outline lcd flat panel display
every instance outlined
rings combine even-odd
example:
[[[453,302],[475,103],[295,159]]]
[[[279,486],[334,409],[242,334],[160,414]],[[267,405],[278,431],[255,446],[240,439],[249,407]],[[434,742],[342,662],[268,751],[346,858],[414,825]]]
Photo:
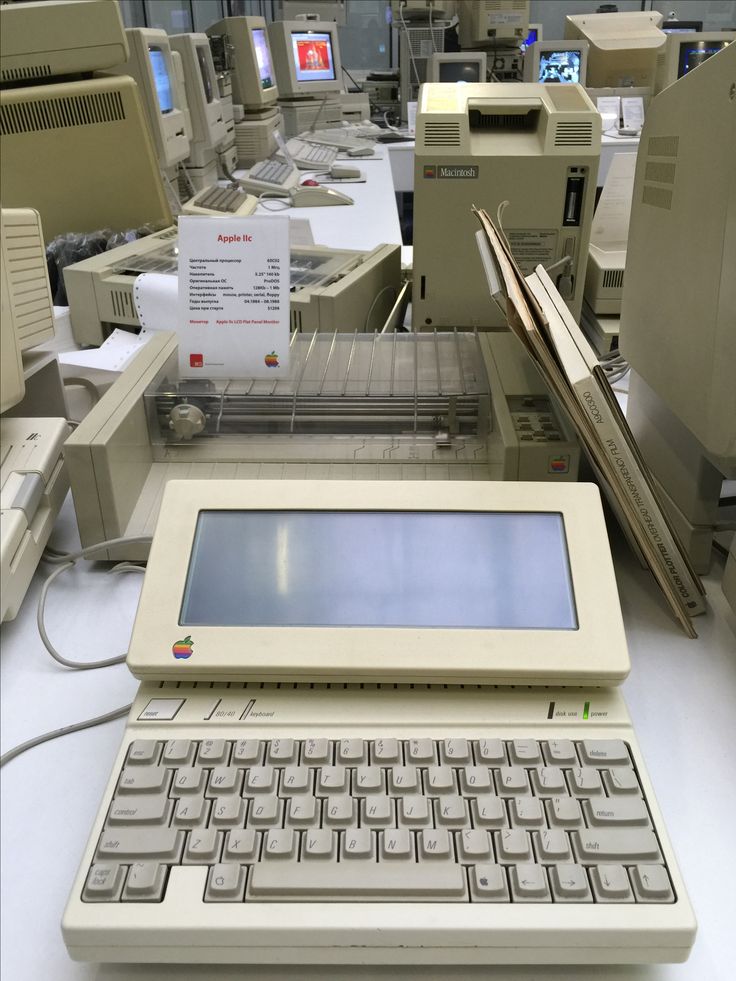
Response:
[[[678,79],[694,69],[698,67],[711,57],[719,52],[730,43],[726,40],[716,41],[683,42],[680,47],[678,70]]]
[[[172,95],[171,84],[164,54],[162,49],[154,46],[149,46],[149,56],[160,110],[163,115],[170,112],[174,109]]]
[[[346,511],[258,511],[220,510],[199,513],[180,614],[181,626],[443,628],[576,630],[578,626],[562,515],[553,513]]]
[[[485,77],[480,78],[480,65],[478,61],[472,61],[464,62],[454,61],[452,62],[440,62],[439,69],[439,81],[445,83],[455,83],[459,82],[472,83],[485,82]]]
[[[335,80],[336,76],[333,55],[331,33],[311,32],[292,32],[291,38],[295,72],[297,81],[301,82]]]
[[[253,29],[252,34],[261,88],[266,91],[274,86],[274,79],[270,56],[270,51],[265,30],[261,29]]]
[[[563,50],[561,51],[540,51],[539,74],[538,81],[542,83],[580,83],[582,52],[578,50]]]

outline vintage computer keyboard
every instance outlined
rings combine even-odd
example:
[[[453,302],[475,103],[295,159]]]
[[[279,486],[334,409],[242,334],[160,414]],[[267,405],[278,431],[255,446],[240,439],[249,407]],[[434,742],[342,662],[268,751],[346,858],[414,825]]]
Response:
[[[430,701],[422,725],[359,723],[370,718],[372,692],[347,692],[364,686],[312,686],[316,689],[340,688],[346,703],[332,702],[345,736],[330,725],[284,726],[273,721],[316,705],[323,691],[297,692],[310,686],[244,685],[182,686],[147,684],[139,695],[128,730],[65,915],[64,935],[73,957],[110,960],[261,961],[318,956],[349,964],[361,944],[366,962],[390,962],[397,946],[412,949],[411,963],[432,956],[446,963],[638,962],[686,959],[695,931],[694,919],[631,729],[614,717],[623,705],[616,693],[546,696],[517,692],[503,724],[476,725],[479,706],[495,704],[481,692],[428,691],[442,686],[416,686],[414,705]],[[456,701],[455,710],[468,712],[469,726],[431,724],[431,710]],[[573,724],[517,725],[527,711],[544,718],[557,704],[560,716],[578,715]],[[609,722],[602,730],[586,723],[591,703]],[[568,708],[579,698],[598,700],[574,710]],[[343,720],[352,712],[359,722],[347,728]],[[311,927],[293,931],[294,917]],[[191,713],[208,721],[192,725]],[[429,911],[443,903],[442,915]]]
[[[220,187],[219,185],[214,185],[201,191],[183,205],[182,210],[184,214],[224,215],[247,216],[253,213],[258,205],[257,197],[237,188]]]
[[[297,167],[287,162],[276,159],[267,159],[256,164],[252,167],[246,177],[238,179],[240,183],[245,190],[258,195],[268,191],[282,192],[286,194],[297,186],[299,181],[299,171]]]
[[[336,160],[339,152],[336,147],[314,144],[298,138],[292,138],[286,143],[286,148],[294,163],[299,169],[306,170],[329,169]],[[280,157],[280,150],[275,154]]]

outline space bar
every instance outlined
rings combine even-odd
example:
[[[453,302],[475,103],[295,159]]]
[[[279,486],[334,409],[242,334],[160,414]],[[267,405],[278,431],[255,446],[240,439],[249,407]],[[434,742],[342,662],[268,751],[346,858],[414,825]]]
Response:
[[[462,900],[466,898],[466,883],[463,868],[455,863],[436,861],[417,863],[360,861],[354,860],[340,863],[315,861],[299,862],[273,860],[256,864],[251,873],[247,894],[254,899],[282,900],[297,899],[311,899],[324,901],[358,899],[365,901],[437,901]]]

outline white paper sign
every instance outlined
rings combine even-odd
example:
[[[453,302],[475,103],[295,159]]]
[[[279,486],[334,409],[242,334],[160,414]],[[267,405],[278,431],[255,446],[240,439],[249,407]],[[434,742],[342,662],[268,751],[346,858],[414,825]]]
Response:
[[[417,103],[416,101],[411,101],[407,103],[407,130],[409,135],[415,135],[416,127]]]
[[[643,97],[623,97],[622,102],[623,128],[629,130],[636,132],[640,131],[643,125],[644,117]]]
[[[179,262],[179,361],[181,377],[227,378],[278,377],[288,374],[290,295],[289,218],[276,216],[211,218],[198,216],[181,216],[178,225]]]
[[[609,116],[614,117],[614,121],[609,128],[614,129],[618,129],[620,114],[620,100],[619,96],[599,96],[596,100],[598,112],[603,116]]]

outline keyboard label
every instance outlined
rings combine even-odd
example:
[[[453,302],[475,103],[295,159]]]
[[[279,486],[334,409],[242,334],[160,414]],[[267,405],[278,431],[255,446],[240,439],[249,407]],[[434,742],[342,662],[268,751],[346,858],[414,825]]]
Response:
[[[186,216],[179,220],[179,296],[177,332],[179,336],[179,365],[181,378],[221,379],[270,378],[289,375],[289,283],[290,271],[288,218],[259,216],[247,218]]]

